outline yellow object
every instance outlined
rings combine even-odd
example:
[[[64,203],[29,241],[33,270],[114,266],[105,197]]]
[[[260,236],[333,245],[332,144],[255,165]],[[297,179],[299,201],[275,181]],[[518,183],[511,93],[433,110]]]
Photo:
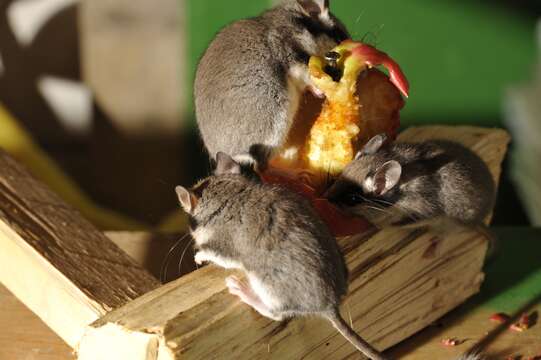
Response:
[[[15,119],[10,115],[4,107],[0,104],[0,147],[26,166],[34,176],[46,184],[66,202],[81,212],[83,216],[102,230],[124,230],[128,231],[141,230],[148,230],[149,227],[113,211],[103,208],[96,204],[85,194],[81,190],[73,180],[64,174],[58,165],[43,151],[19,125]]]
[[[326,63],[321,57],[311,57],[309,64],[309,68],[312,79],[317,87],[325,93],[326,97],[320,114],[313,126],[308,137],[305,156],[310,169],[334,175],[338,175],[348,163],[352,161],[357,150],[353,147],[357,136],[361,130],[360,123],[360,110],[359,99],[356,93],[357,80],[360,73],[366,69],[365,63],[357,57],[350,55],[350,51],[359,44],[352,42],[347,42],[334,49],[340,56],[336,66],[344,72],[341,78],[337,83],[324,70]]]

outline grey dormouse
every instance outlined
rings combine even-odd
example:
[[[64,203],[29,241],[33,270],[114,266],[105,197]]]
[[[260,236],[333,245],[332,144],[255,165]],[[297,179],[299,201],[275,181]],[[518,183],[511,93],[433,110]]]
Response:
[[[264,184],[255,177],[246,176],[241,170],[240,164],[224,153],[218,153],[216,159],[217,164],[215,174],[201,181],[190,190],[178,186],[176,190],[181,205],[190,217],[191,231],[197,250],[195,261],[200,264],[208,261],[225,268],[242,270],[246,274],[247,283],[231,276],[226,279],[229,291],[264,316],[279,321],[290,317],[316,315],[328,319],[338,331],[360,351],[372,359],[384,359],[382,355],[352,330],[339,313],[340,301],[347,292],[347,267],[335,239],[307,200],[287,189],[276,185]]]
[[[236,21],[222,29],[212,41],[198,64],[195,80],[194,91],[196,117],[201,136],[211,157],[220,151],[231,155],[236,159],[257,160],[262,163],[271,155],[272,151],[284,144],[303,93],[308,88],[318,96],[324,96],[311,81],[307,64],[312,55],[323,55],[349,36],[345,26],[329,11],[329,0],[285,0],[279,5],[253,18]]]
[[[352,208],[355,212],[370,218],[379,213],[384,217],[395,221],[428,219],[438,217],[448,217],[461,223],[474,225],[481,224],[492,209],[495,201],[495,185],[487,165],[474,153],[460,144],[448,141],[429,141],[422,143],[394,143],[386,146],[386,135],[378,135],[371,139],[344,170],[340,177],[327,192],[325,196],[334,203]]]

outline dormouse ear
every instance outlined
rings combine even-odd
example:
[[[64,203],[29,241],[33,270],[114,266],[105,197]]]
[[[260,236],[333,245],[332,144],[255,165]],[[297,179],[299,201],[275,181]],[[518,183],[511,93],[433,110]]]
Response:
[[[197,198],[188,190],[181,186],[177,186],[175,189],[176,192],[180,203],[182,207],[188,214],[192,213],[192,212],[197,204]]]
[[[387,139],[387,134],[383,133],[373,137],[362,149],[360,155],[358,154],[357,156],[368,155],[372,155],[378,152],[382,146],[383,146]]]
[[[401,177],[402,169],[401,164],[394,160],[392,160],[387,162],[379,168],[376,172],[374,176],[374,192],[378,195],[383,195],[393,188],[397,185]]]
[[[233,158],[226,154],[222,152],[218,152],[216,155],[216,166],[215,173],[216,175],[233,174],[241,174],[241,167]]]
[[[319,17],[319,15],[327,11],[329,6],[329,0],[297,0],[297,1],[308,15],[312,17]]]

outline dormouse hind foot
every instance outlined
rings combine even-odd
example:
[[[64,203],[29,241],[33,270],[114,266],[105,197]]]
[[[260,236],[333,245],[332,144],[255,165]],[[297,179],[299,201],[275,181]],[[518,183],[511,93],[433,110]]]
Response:
[[[276,315],[268,306],[263,303],[259,297],[248,284],[234,276],[230,276],[226,278],[226,284],[231,294],[238,296],[240,300],[250,306],[255,310],[261,314],[261,315],[276,321],[281,321],[282,317]]]

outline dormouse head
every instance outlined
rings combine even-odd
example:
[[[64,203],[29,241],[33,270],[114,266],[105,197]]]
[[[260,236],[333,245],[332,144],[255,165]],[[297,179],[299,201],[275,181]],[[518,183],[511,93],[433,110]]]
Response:
[[[343,41],[350,38],[350,36],[344,24],[339,19],[334,16],[330,10],[330,0],[285,0],[282,5],[293,10],[302,15],[298,19],[299,25],[309,32],[311,36],[315,38],[316,42],[322,55]]]
[[[364,202],[376,199],[389,200],[396,194],[402,173],[402,166],[398,161],[389,159],[384,150],[382,150],[387,139],[383,133],[374,137],[359,151],[354,160],[346,167],[341,175],[326,193],[325,196],[331,201],[339,205],[348,206],[353,206],[358,205]]]
[[[219,177],[226,175],[241,175],[241,165],[228,155],[220,151],[216,156],[216,167],[213,175],[200,181],[190,189],[187,189],[181,186],[177,186],[175,190],[177,194],[179,202],[184,211],[190,215],[194,215],[196,213],[198,206],[204,199],[209,187],[213,185]]]

